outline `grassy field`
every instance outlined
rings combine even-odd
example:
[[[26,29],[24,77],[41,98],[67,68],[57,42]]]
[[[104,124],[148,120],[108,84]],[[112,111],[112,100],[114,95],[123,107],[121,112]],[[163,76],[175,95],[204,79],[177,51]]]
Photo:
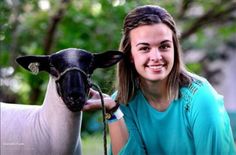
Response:
[[[96,134],[94,135],[87,135],[82,137],[82,154],[85,155],[102,155],[104,154],[104,150],[103,145],[104,144],[103,139],[103,135],[101,134]],[[107,136],[107,143],[108,147],[107,152],[109,149],[109,144],[110,144],[109,140],[109,136]]]

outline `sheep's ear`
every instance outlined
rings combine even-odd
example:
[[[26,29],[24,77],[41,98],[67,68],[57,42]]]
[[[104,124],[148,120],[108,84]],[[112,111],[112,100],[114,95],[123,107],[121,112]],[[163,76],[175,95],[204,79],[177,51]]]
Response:
[[[36,74],[40,71],[45,71],[49,72],[50,68],[49,63],[49,56],[21,56],[23,57],[18,57],[16,60],[18,64],[19,64],[24,68],[27,70],[31,71],[32,73]]]
[[[122,52],[118,51],[106,51],[106,52],[98,54],[94,54],[94,68],[104,68],[109,67],[115,64],[121,60],[123,58],[124,54]]]

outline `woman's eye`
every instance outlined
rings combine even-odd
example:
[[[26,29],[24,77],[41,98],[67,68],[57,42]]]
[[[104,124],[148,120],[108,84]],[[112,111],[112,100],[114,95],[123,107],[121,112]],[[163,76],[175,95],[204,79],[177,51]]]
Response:
[[[170,47],[170,45],[168,44],[164,44],[160,46],[160,49],[164,50],[168,50]]]
[[[138,50],[146,52],[149,51],[149,47],[142,47]]]

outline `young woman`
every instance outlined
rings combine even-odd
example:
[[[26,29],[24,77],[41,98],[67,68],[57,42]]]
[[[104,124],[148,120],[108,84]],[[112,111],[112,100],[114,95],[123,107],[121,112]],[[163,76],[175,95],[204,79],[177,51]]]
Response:
[[[108,120],[112,151],[113,154],[135,155],[178,154],[210,154],[236,154],[229,118],[224,108],[223,97],[216,92],[206,79],[193,74],[186,70],[181,57],[181,52],[175,22],[169,13],[164,9],[158,6],[147,5],[138,7],[130,12],[124,20],[123,35],[120,45],[120,51],[125,52],[125,57],[118,65],[117,88],[117,92],[111,97],[105,94],[105,105],[110,116]],[[84,111],[99,108],[101,105],[97,91],[91,90],[91,99],[87,101]]]

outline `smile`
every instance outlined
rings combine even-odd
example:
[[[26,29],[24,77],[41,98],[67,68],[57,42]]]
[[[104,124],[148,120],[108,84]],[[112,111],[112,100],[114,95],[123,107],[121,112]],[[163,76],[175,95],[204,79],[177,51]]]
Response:
[[[160,65],[157,65],[159,66],[148,66],[149,68],[154,69],[160,69],[164,66]]]
[[[153,71],[161,71],[164,66],[164,64],[160,64],[158,65],[147,65],[146,67]]]

